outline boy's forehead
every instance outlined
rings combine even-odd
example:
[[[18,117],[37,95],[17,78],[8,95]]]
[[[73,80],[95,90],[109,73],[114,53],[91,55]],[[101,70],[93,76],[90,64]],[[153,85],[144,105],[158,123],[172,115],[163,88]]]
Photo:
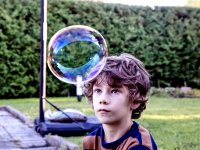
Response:
[[[120,82],[116,82],[115,79],[104,76],[99,76],[101,77],[98,77],[93,85],[94,86],[103,86],[103,85],[111,87],[122,87],[123,86]]]
[[[94,86],[96,86],[107,85],[108,86],[109,85],[106,79],[104,78],[99,78],[101,77],[97,78],[96,83],[95,81]]]

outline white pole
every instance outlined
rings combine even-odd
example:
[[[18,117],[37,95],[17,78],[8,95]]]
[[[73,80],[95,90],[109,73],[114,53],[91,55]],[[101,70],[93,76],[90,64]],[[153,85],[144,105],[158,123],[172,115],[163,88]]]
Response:
[[[43,18],[44,16],[43,25],[43,38],[42,36],[43,40],[43,51],[44,49],[43,54],[43,93],[42,97],[43,101],[43,110],[45,110],[45,106],[46,90],[46,62],[47,64],[46,60],[48,59],[46,59],[47,55],[47,43],[46,45],[47,41],[47,0],[44,0],[44,4],[43,11],[44,12],[43,15],[44,15]]]

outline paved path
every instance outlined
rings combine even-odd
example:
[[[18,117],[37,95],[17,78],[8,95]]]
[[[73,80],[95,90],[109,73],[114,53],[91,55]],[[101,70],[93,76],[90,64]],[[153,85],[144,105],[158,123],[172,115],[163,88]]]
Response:
[[[0,107],[0,150],[18,150],[22,149],[29,150],[56,150],[56,147],[49,146],[49,145],[44,138],[40,136],[37,132],[35,132],[34,128],[30,126],[23,116],[22,114],[22,116],[15,110],[10,107]]]

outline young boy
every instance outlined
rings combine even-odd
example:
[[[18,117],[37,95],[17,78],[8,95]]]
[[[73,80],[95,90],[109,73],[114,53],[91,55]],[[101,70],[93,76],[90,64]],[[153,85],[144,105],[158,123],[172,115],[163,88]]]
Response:
[[[104,68],[101,72],[96,78],[89,82],[84,85],[84,93],[87,98],[92,105],[96,116],[103,125],[94,131],[86,136],[83,140],[83,149],[102,150],[157,150],[156,144],[148,130],[144,128],[131,119],[138,119],[143,111],[146,107],[146,103],[148,99],[147,94],[150,88],[150,82],[148,73],[145,69],[141,61],[129,54],[123,54],[119,56],[111,56],[107,58],[107,62]]]

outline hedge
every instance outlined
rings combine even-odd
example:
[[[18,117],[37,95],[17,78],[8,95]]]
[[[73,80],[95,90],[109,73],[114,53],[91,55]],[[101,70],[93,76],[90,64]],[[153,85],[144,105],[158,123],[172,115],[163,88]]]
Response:
[[[200,88],[200,26],[200,9],[181,7],[156,7],[154,10],[149,7],[141,7],[113,4],[93,3],[80,1],[58,0],[59,1],[49,0],[48,3],[48,42],[55,32],[67,26],[78,24],[90,26],[99,31],[105,38],[107,42],[109,51],[109,55],[118,54],[125,52],[131,53],[143,61],[147,69],[150,73],[153,86],[160,87],[172,86],[175,87],[186,85],[191,87]],[[7,0],[5,1],[0,1],[0,87],[0,98],[29,97],[35,97],[39,96],[39,86],[40,24],[40,0]],[[49,70],[47,70],[47,96],[65,96],[70,90],[73,95],[74,86],[62,82],[55,78]]]

